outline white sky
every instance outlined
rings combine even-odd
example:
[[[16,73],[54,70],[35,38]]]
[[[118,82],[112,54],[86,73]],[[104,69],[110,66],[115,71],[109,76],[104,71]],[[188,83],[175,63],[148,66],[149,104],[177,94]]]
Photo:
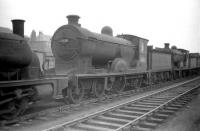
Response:
[[[113,27],[114,35],[123,33],[126,34],[131,34],[139,36],[144,38],[149,39],[149,44],[158,47],[163,47],[163,42],[168,42],[172,45],[176,45],[178,48],[182,48],[190,50],[192,52],[200,52],[200,0],[0,0],[0,26],[12,28],[10,20],[15,18],[20,19],[26,20],[25,27],[25,34],[29,36],[33,28],[38,32],[40,30],[45,34],[53,35],[55,30],[62,25],[67,24],[66,16],[70,14],[78,14],[81,18],[79,22],[82,26],[82,27],[86,28],[93,32],[100,32],[103,26],[107,25]]]

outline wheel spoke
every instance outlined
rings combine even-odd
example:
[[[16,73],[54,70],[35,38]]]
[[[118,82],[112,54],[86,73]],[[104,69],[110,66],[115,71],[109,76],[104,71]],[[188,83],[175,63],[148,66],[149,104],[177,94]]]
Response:
[[[120,77],[116,79],[113,85],[113,92],[118,93],[122,92],[124,89],[126,84],[124,78]]]
[[[28,104],[28,100],[25,98],[22,99],[13,101],[13,102],[8,104],[7,107],[9,111],[10,109],[10,112],[8,113],[3,114],[2,113],[1,118],[9,120],[14,119],[18,116],[23,114],[27,108]]]
[[[104,95],[104,90],[105,92],[104,85],[104,81],[100,80],[94,80],[93,83],[92,87],[92,91],[95,97],[102,97],[100,96]]]
[[[68,101],[71,103],[80,103],[80,102],[82,99],[84,95],[84,88],[81,83],[80,85],[79,83],[78,87],[74,86],[68,87],[66,91],[68,93],[64,93],[64,98],[65,102]]]

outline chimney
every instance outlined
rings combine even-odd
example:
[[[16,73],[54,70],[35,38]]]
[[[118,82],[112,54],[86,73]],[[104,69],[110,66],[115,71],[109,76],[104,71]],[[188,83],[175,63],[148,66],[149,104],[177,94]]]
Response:
[[[69,25],[73,25],[80,26],[80,24],[78,22],[80,17],[77,15],[69,15],[67,16],[68,22]]]
[[[13,29],[13,33],[21,36],[24,37],[24,24],[25,20],[17,19],[11,20],[12,22]]]
[[[169,49],[169,45],[171,44],[167,43],[164,43],[165,47],[163,48],[168,49]]]
[[[153,46],[152,45],[148,45],[150,46],[147,46],[147,48],[149,51],[153,50]]]

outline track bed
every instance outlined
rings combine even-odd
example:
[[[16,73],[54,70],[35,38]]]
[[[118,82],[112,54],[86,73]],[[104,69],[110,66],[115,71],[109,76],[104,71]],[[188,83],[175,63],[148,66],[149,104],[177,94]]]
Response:
[[[64,108],[59,108],[58,106],[57,110],[54,109],[48,112],[39,113],[41,114],[39,116],[37,113],[38,117],[32,119],[28,119],[24,121],[23,120],[17,124],[11,126],[7,126],[0,129],[7,130],[41,130],[51,126],[61,124],[67,121],[69,121],[73,119],[79,118],[83,116],[88,115],[91,113],[98,112],[105,109],[115,106],[119,104],[124,103],[131,100],[136,99],[139,97],[144,97],[145,94],[147,95],[150,93],[155,92],[155,91],[151,91],[147,93],[142,93],[140,95],[136,95],[137,91],[135,94],[135,96],[131,96],[131,94],[129,94],[121,95],[121,97],[118,95],[112,95],[114,96],[109,98],[109,97],[99,100],[91,100],[87,105],[87,102],[84,102],[80,104],[72,105],[69,106]],[[164,89],[161,88],[156,91]]]

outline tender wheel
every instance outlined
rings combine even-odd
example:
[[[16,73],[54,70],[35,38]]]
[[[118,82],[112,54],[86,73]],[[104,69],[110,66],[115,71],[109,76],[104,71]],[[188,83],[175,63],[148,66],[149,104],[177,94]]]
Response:
[[[124,89],[126,85],[126,82],[124,78],[122,77],[118,77],[120,78],[116,78],[116,80],[115,80],[112,88],[113,92],[118,93],[122,92]]]
[[[105,92],[104,85],[104,81],[102,80],[94,80],[93,83],[92,87],[92,91],[95,97],[99,98],[100,97],[104,95],[104,90]]]
[[[84,89],[82,85],[80,83],[78,87],[72,86],[67,88],[67,96],[64,97],[67,97],[70,103],[75,103],[73,104],[77,103],[81,103],[79,102],[83,99],[84,95]]]
[[[24,98],[23,99],[17,100],[16,100],[12,102],[7,105],[8,111],[9,109],[8,113],[5,113],[1,115],[1,118],[8,120],[10,120],[14,119],[19,116],[22,115],[27,108],[28,106],[28,99]]]

